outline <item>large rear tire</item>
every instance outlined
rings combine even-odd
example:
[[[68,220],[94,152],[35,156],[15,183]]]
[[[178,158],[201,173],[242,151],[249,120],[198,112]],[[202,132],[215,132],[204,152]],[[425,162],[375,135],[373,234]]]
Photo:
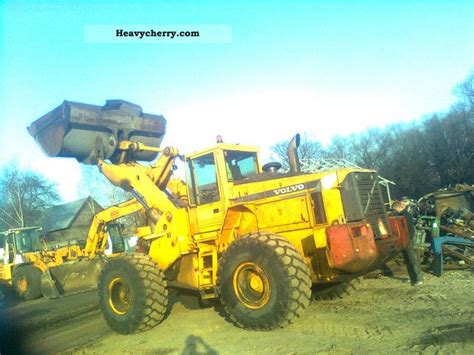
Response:
[[[229,317],[236,325],[250,329],[269,330],[284,326],[296,320],[308,306],[311,294],[311,281],[309,271],[301,255],[287,239],[276,235],[264,233],[254,233],[235,240],[223,254],[220,258],[217,281],[220,298]]]
[[[42,296],[41,289],[41,270],[31,265],[27,265],[23,266],[22,265],[14,267],[12,275],[12,284],[14,288],[18,294],[22,299],[26,301],[36,299]]]
[[[334,300],[341,299],[353,293],[357,289],[361,282],[361,278],[357,278],[352,280],[333,284],[329,284],[317,285],[313,288],[313,298],[316,300]]]
[[[140,254],[126,254],[107,262],[99,277],[99,303],[105,320],[112,329],[123,334],[145,331],[154,327],[162,321],[166,313],[168,301],[168,293],[164,274],[159,267],[149,256]]]

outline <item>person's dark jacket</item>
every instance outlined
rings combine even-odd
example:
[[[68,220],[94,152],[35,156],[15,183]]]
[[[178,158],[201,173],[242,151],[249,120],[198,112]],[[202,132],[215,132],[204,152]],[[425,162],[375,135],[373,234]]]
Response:
[[[407,221],[408,232],[410,240],[414,240],[415,236],[415,227],[413,215],[406,209],[399,214],[405,217]]]

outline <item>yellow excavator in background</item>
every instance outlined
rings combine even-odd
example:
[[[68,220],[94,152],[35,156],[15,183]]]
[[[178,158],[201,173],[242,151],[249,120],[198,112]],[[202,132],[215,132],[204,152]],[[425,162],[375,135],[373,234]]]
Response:
[[[163,117],[143,113],[139,106],[118,100],[110,100],[102,107],[65,101],[62,105],[34,122],[29,128],[30,133],[50,157],[73,157],[83,163],[96,164],[111,183],[131,193],[147,218],[148,224],[138,229],[141,253],[124,254],[107,262],[99,276],[99,300],[104,317],[111,328],[121,333],[130,333],[150,329],[162,321],[167,310],[168,285],[198,291],[203,300],[220,299],[230,319],[236,324],[245,328],[270,330],[294,322],[308,306],[312,290],[317,298],[341,297],[354,287],[359,276],[379,267],[408,244],[406,222],[403,217],[387,217],[376,171],[363,169],[338,169],[315,173],[304,173],[300,171],[297,153],[299,134],[292,140],[288,149],[290,169],[287,173],[278,172],[279,162],[262,165],[257,147],[218,142],[215,146],[183,156],[173,147],[160,148],[166,122]],[[178,159],[184,160],[187,181],[173,179],[174,166]],[[150,166],[139,161],[153,161]]]
[[[55,248],[48,247],[42,236],[40,227],[16,228],[0,233],[0,252],[2,259],[0,270],[0,282],[13,287],[21,298],[25,300],[31,300],[43,296],[50,298],[54,298],[67,293],[75,293],[97,288],[99,272],[104,263],[104,252],[108,242],[120,247],[111,248],[113,253],[107,257],[114,257],[124,252],[123,239],[119,229],[111,222],[119,218],[133,213],[141,209],[141,205],[134,199],[108,208],[96,214],[93,219],[86,239],[85,248],[78,244],[73,244]]]

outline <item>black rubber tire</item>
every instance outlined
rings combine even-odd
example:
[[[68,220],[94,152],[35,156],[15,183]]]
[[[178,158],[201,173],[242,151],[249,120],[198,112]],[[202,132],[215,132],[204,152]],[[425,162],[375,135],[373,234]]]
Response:
[[[317,285],[313,287],[313,298],[316,300],[334,300],[341,299],[353,293],[357,289],[361,282],[361,278],[357,278],[352,280],[344,282],[329,284]]]
[[[12,274],[12,284],[17,293],[22,299],[26,301],[36,299],[42,296],[41,289],[41,270],[31,265],[20,266],[22,265],[14,267]],[[20,280],[25,278],[27,282],[27,287],[26,291],[20,290],[19,285]]]
[[[267,233],[254,233],[235,240],[222,255],[219,262],[217,281],[219,297],[231,321],[243,328],[259,330],[270,330],[284,326],[296,320],[308,306],[311,295],[311,282],[309,270],[305,264],[301,255],[288,240],[280,236]],[[247,261],[257,264],[266,274],[268,278],[270,291],[269,300],[260,309],[251,309],[239,300],[233,285],[233,276],[238,267]]]
[[[147,255],[132,253],[115,258],[110,259],[104,267],[99,277],[99,303],[104,317],[109,326],[114,330],[120,333],[125,334],[140,332],[150,329],[158,325],[163,319],[167,310],[168,300],[168,293],[167,286],[164,274],[157,264]],[[114,311],[109,302],[110,293],[109,286],[115,278],[121,278],[127,285],[130,291],[131,306],[124,314],[120,314]]]

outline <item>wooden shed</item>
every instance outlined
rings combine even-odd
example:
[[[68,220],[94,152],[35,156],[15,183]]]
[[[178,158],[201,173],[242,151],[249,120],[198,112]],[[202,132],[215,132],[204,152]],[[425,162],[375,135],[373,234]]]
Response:
[[[57,244],[70,243],[75,241],[83,243],[86,239],[87,235],[93,216],[104,209],[90,196],[88,198],[82,199],[72,202],[51,207],[44,211],[40,226],[42,226],[46,241],[50,244]]]

